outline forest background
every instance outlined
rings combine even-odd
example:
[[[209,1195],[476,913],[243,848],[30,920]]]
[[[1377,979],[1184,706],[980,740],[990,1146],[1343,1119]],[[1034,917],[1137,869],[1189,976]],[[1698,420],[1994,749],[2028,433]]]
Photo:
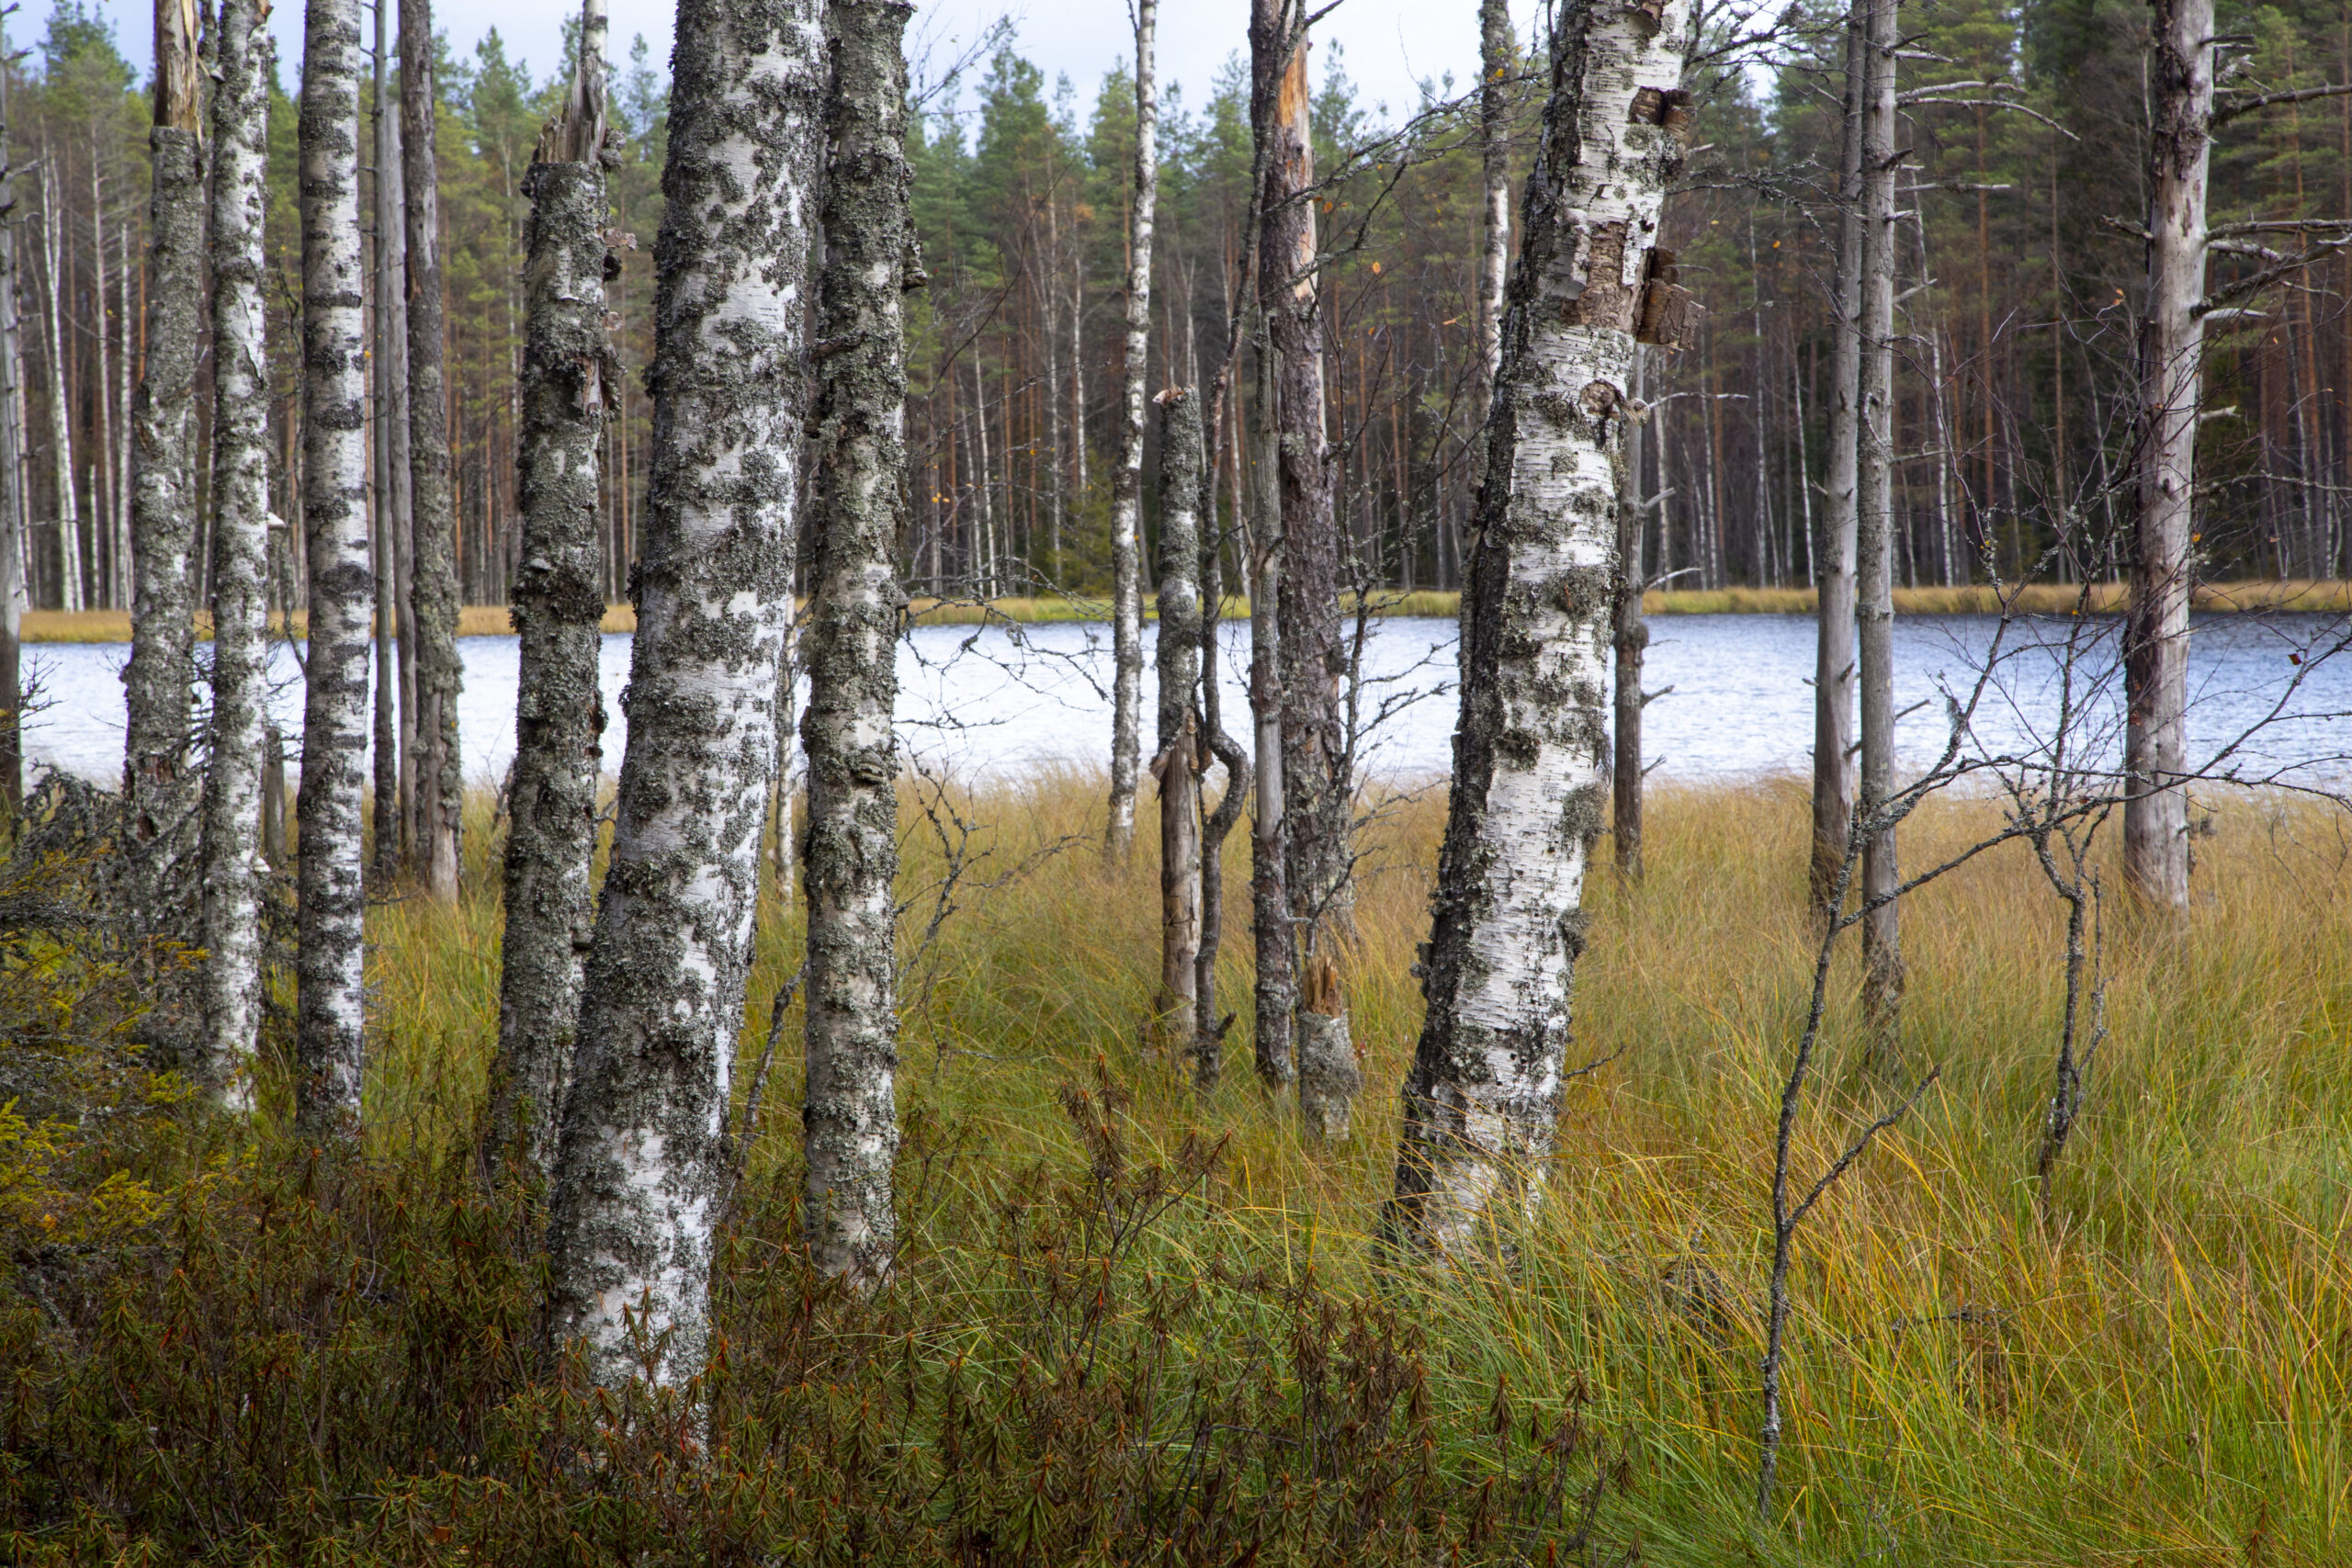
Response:
[[[1898,334],[1896,575],[1907,586],[2109,575],[2127,512],[2135,300],[2143,288],[2145,10],[2119,0],[1954,1],[1919,6],[1907,89],[1972,101],[1911,107]],[[1134,95],[1124,67],[1093,85],[1046,80],[1012,37],[917,84],[915,217],[933,283],[911,301],[910,587],[939,593],[1102,592],[1108,587],[1110,455],[1114,451]],[[1702,85],[1711,143],[1668,207],[1668,243],[1705,310],[1687,346],[1661,362],[1646,558],[1679,588],[1809,583],[1827,409],[1838,18],[1797,9],[1771,68],[1728,58]],[[1313,113],[1328,262],[1326,349],[1339,512],[1361,585],[1408,590],[1457,586],[1470,484],[1480,180],[1475,110],[1432,82],[1410,116],[1368,108],[1338,47],[1322,49]],[[77,533],[82,605],[126,606],[128,408],[138,373],[148,189],[145,94],[104,18],[67,0],[10,71],[10,133],[24,222],[33,604],[64,604],[62,516]],[[503,603],[518,534],[514,481],[522,318],[523,169],[571,66],[537,75],[492,32],[466,57],[443,47],[439,141],[454,471],[464,601]],[[2201,447],[2207,578],[2337,578],[2352,555],[2352,249],[2249,318],[2213,331]],[[1227,333],[1250,174],[1245,82],[1238,55],[1200,104],[1171,88],[1164,109],[1151,386],[1207,382]],[[651,406],[644,389],[668,85],[641,39],[615,73],[614,221],[637,240],[611,292],[615,342],[632,372],[605,440],[606,597],[624,600],[645,491]],[[2236,129],[2215,151],[2215,222],[2352,215],[2352,98],[2288,106]],[[274,90],[270,130],[274,510],[300,516],[293,101]],[[2286,91],[2352,73],[2352,12],[2316,1],[2222,10],[2238,85]],[[301,602],[301,560],[279,534],[277,602]],[[1228,522],[1244,478],[1233,450],[1217,489]],[[2216,279],[2261,266],[2259,255],[2215,255]]]

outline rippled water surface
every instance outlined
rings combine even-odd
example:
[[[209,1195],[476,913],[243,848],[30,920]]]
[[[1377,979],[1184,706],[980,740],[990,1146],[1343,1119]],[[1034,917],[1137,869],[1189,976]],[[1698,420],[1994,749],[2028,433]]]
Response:
[[[928,765],[978,781],[1058,766],[1100,767],[1108,754],[1110,658],[1106,626],[1065,624],[1026,627],[920,627],[900,646],[901,725],[905,744]],[[1735,778],[1809,767],[1814,624],[1803,615],[1664,616],[1654,621],[1645,684],[1671,691],[1646,709],[1645,748],[1662,776],[1695,780]],[[2215,616],[2197,621],[2191,662],[2193,766],[2259,723],[2261,732],[2237,749],[2240,771],[2256,775],[2299,763],[2306,775],[2343,780],[2352,736],[2352,657],[2314,659],[2340,631],[2340,623],[2318,616]],[[2018,750],[2051,736],[2063,700],[2084,716],[2076,733],[2110,749],[2119,731],[2111,622],[2085,633],[2062,620],[2009,626],[1978,702],[1971,743],[1978,749]],[[1454,623],[1432,618],[1374,621],[1365,648],[1364,714],[1391,709],[1364,743],[1367,767],[1390,777],[1427,776],[1447,770],[1454,716]],[[27,723],[28,757],[96,778],[118,777],[122,761],[124,644],[28,647],[48,707]],[[1905,760],[1923,764],[1939,751],[1948,730],[1941,693],[1973,690],[2000,628],[1991,616],[1913,617],[1897,622],[1898,707],[1913,708],[1897,728]],[[466,676],[459,722],[469,773],[494,783],[513,756],[518,644],[511,637],[462,639]],[[626,731],[616,703],[626,680],[630,637],[603,638],[606,768],[616,769]],[[1246,735],[1246,626],[1227,626],[1222,669],[1226,727]],[[274,656],[274,711],[294,751],[301,722],[299,667],[283,647]],[[2070,664],[2064,652],[2071,629],[2085,639]]]

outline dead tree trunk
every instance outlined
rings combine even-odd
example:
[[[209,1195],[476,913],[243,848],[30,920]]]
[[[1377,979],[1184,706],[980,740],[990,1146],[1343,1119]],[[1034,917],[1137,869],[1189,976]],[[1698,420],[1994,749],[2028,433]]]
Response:
[[[1637,346],[1631,361],[1629,389],[1635,412],[1623,422],[1617,478],[1617,562],[1611,626],[1614,707],[1611,832],[1616,869],[1631,882],[1639,883],[1644,872],[1642,843],[1645,776],[1642,718],[1646,700],[1642,689],[1645,657],[1650,635],[1644,615],[1645,569],[1642,546],[1645,509],[1641,495],[1642,431],[1650,415],[1644,406],[1645,355]]]
[[[404,607],[414,638],[417,758],[414,767],[417,874],[434,898],[453,902],[458,892],[463,802],[458,715],[462,670],[455,642],[459,602],[444,364],[444,283],[439,250],[435,141],[436,104],[431,0],[401,0],[401,147],[405,226],[411,498],[413,529],[412,601]]]
[[[1283,573],[1283,518],[1277,478],[1279,434],[1275,423],[1276,353],[1262,328],[1262,312],[1255,345],[1258,368],[1256,396],[1252,399],[1251,570],[1250,588],[1251,638],[1250,689],[1254,730],[1255,787],[1251,881],[1254,953],[1253,1010],[1256,1069],[1264,1086],[1277,1089],[1291,1083],[1295,1074],[1293,1042],[1295,976],[1290,900],[1286,887],[1287,820],[1280,666],[1281,625],[1277,610]]]
[[[801,732],[808,766],[807,1062],[804,1132],[808,1168],[803,1224],[812,1257],[825,1272],[867,1282],[888,1277],[896,1247],[891,1179],[898,1142],[894,1091],[898,1034],[892,879],[897,866],[895,648],[903,603],[894,561],[905,511],[903,293],[922,279],[909,206],[912,175],[904,156],[905,70],[900,40],[912,7],[902,0],[831,0],[834,71],[827,114],[831,146],[821,215],[828,251],[818,299],[820,343],[841,346],[820,360],[816,389],[808,703]]]
[[[1248,750],[1223,729],[1216,631],[1224,603],[1223,539],[1216,509],[1214,449],[1205,442],[1198,479],[1196,514],[1204,525],[1198,558],[1202,611],[1196,641],[1199,650],[1198,680],[1203,724],[1197,745],[1226,766],[1225,788],[1216,807],[1206,813],[1201,835],[1201,942],[1195,963],[1195,1083],[1203,1089],[1213,1085],[1221,1074],[1223,1038],[1233,1018],[1218,1011],[1217,965],[1223,932],[1223,847],[1251,795],[1252,775]],[[1163,454],[1169,450],[1167,427],[1163,425]],[[1170,506],[1163,498],[1163,519]]]
[[[374,5],[371,249],[369,276],[370,323],[369,455],[372,502],[371,552],[375,575],[373,740],[374,874],[387,888],[398,877],[401,855],[398,682],[395,633],[398,615],[395,529],[390,460],[390,335],[395,284],[390,271],[390,129],[393,119],[387,71],[390,6]]]
[[[389,512],[397,697],[397,833],[401,855],[394,869],[413,877],[417,866],[416,766],[416,637],[413,622],[414,545],[409,395],[404,182],[398,107],[388,104],[379,119],[377,228],[379,238],[377,345],[378,431],[388,472],[386,478]]]
[[[1894,415],[1894,326],[1896,243],[1895,180],[1901,154],[1895,145],[1898,0],[1869,0],[1862,141],[1863,226],[1856,605],[1861,748],[1858,807],[1865,833],[1860,893],[1865,900],[1884,900],[1862,920],[1865,1010],[1872,1025],[1875,1054],[1890,1053],[1899,1034],[1905,978],[1895,889],[1900,880],[1894,829],[1871,826],[1894,791],[1893,626]]]
[[[1203,439],[1198,397],[1182,387],[1161,394],[1158,627],[1156,652],[1158,699],[1156,758],[1151,769],[1160,786],[1162,982],[1153,1012],[1164,1044],[1194,1055],[1202,909],[1201,848],[1198,784],[1204,751],[1196,713],[1203,616],[1197,582]]]
[[[658,243],[652,468],[638,584],[628,740],[606,878],[584,979],[577,1052],[564,1104],[549,1229],[549,1330],[556,1342],[583,1340],[593,1378],[608,1384],[642,1374],[680,1384],[701,1371],[708,1352],[708,1278],[721,1184],[718,1156],[756,912],[767,780],[775,763],[773,707],[792,584],[793,513],[803,406],[794,389],[805,352],[804,301],[826,56],[818,0],[685,0],[679,12],[664,188],[669,194]],[[667,1337],[667,1354],[650,1369],[631,1345],[630,1314],[649,1344]]]
[[[132,415],[130,524],[133,602],[131,654],[124,676],[127,701],[126,818],[134,898],[158,931],[194,941],[193,922],[183,918],[185,861],[195,841],[200,781],[188,761],[195,677],[196,507],[191,447],[203,300],[205,158],[196,14],[178,0],[156,0],[149,277],[145,292],[144,357]]]
[[[1457,1257],[1483,1251],[1537,1200],[1561,1091],[1574,966],[1584,944],[1583,880],[1593,840],[1603,824],[1608,740],[1604,709],[1617,496],[1613,459],[1635,342],[1676,342],[1685,305],[1655,243],[1663,195],[1683,159],[1689,98],[1678,86],[1691,37],[1689,0],[1667,0],[1657,11],[1579,0],[1563,9],[1551,48],[1549,101],[1524,200],[1521,260],[1513,277],[1476,557],[1472,628],[1424,984],[1428,1012],[1403,1093],[1404,1125],[1387,1228],[1405,1246]]]
[[[0,69],[0,831],[13,839],[23,787],[21,627],[28,599],[29,472],[19,304],[22,280],[18,259],[16,169],[7,131],[6,71]]]
[[[2132,887],[2156,908],[2186,908],[2189,878],[2186,764],[2186,697],[2196,437],[2200,397],[2207,232],[2207,190],[2213,93],[2211,0],[2158,0],[2152,19],[2152,132],[2149,156],[2148,297],[2141,327],[2137,491],[2130,606],[2124,646],[2127,710],[2124,868]]]
[[[308,0],[300,136],[303,286],[303,524],[309,586],[304,730],[297,809],[300,830],[297,1059],[297,1123],[308,1132],[356,1131],[360,1111],[365,993],[363,954],[363,761],[368,744],[369,637],[373,580],[367,525],[364,297],[358,190],[358,85],[361,51],[357,0]]]
[[[1113,857],[1123,861],[1133,840],[1141,694],[1141,594],[1138,537],[1145,424],[1144,410],[1157,181],[1154,38],[1157,0],[1136,0],[1135,74],[1136,136],[1130,223],[1119,455],[1114,479],[1112,516],[1114,679],[1111,791],[1107,848]]]
[[[1305,13],[1295,0],[1255,0],[1251,30],[1253,125],[1264,146],[1257,290],[1277,374],[1274,405],[1283,541],[1278,600],[1284,869],[1295,973],[1301,980],[1332,967],[1298,1024],[1300,1081],[1317,1080],[1311,1125],[1344,1133],[1346,1115],[1328,1110],[1353,1062],[1344,996],[1337,979],[1336,950],[1351,905],[1353,794],[1343,689],[1346,657],[1340,635],[1340,538],[1327,466],[1322,329],[1313,197],[1314,175]]]
[[[1817,559],[1817,632],[1813,771],[1813,840],[1808,880],[1814,904],[1826,906],[1847,853],[1853,797],[1852,755],[1856,692],[1855,578],[1858,532],[1863,231],[1862,128],[1869,77],[1868,0],[1854,0],[1848,22],[1844,118],[1843,121],[1826,499]]]
[[[266,331],[266,113],[274,51],[259,0],[222,0],[218,19],[211,173],[212,317],[214,368],[211,571],[214,633],[209,762],[204,784],[202,832],[205,1034],[199,1076],[233,1104],[251,1104],[246,1068],[261,1020],[263,995],[261,909],[268,592],[268,413],[270,381]]]
[[[590,883],[604,716],[599,679],[603,562],[599,530],[601,441],[619,372],[605,330],[605,0],[585,0],[578,70],[563,110],[544,129],[523,187],[532,204],[526,244],[526,326],[518,459],[522,558],[509,598],[520,644],[516,730],[503,872],[504,915],[497,1055],[493,1062],[484,1156],[493,1168],[511,1158],[537,1180],[552,1172],[562,1092],[579,1021],[582,963],[594,935]]]

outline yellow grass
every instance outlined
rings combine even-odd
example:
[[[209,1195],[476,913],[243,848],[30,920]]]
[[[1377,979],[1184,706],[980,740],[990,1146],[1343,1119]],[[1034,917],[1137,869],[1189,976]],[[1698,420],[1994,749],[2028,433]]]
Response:
[[[2108,903],[2109,1041],[2058,1184],[2059,1224],[2037,1220],[2029,1176],[2060,1016],[2060,908],[2020,849],[1994,853],[1905,903],[1909,1070],[1942,1064],[1942,1083],[1823,1203],[1799,1242],[1781,1525],[1758,1533],[1747,1517],[1773,1117],[1811,973],[1801,786],[1656,792],[1645,886],[1594,876],[1590,945],[1576,976],[1577,1060],[1626,1055],[1569,1088],[1543,1220],[1512,1277],[1433,1280],[1379,1272],[1371,1243],[1395,1148],[1396,1092],[1419,1026],[1413,947],[1424,939],[1440,801],[1406,801],[1370,830],[1347,982],[1368,1086],[1348,1145],[1313,1149],[1250,1072],[1246,939],[1228,945],[1222,994],[1238,1010],[1224,1083],[1203,1097],[1138,1045],[1157,972],[1152,861],[1103,867],[1099,781],[1062,777],[969,800],[987,879],[1065,838],[1065,849],[992,891],[967,884],[940,942],[910,971],[899,1102],[962,1135],[987,1169],[1078,1157],[1053,1094],[1099,1056],[1139,1091],[1133,1123],[1147,1144],[1205,1127],[1233,1139],[1206,1205],[1169,1223],[1167,1258],[1243,1257],[1391,1303],[1421,1325],[1443,1396],[1471,1423],[1500,1378],[1540,1408],[1581,1382],[1604,1429],[1634,1439],[1645,1563],[2340,1563],[2352,1553],[2352,832],[2339,815],[2276,798],[2213,797],[2216,836],[2199,840],[2196,908],[2177,925]],[[478,1096],[495,1018],[497,912],[479,897],[451,911],[412,900],[376,911],[371,978],[389,1039],[372,1064],[370,1123],[388,1144],[434,1146],[448,1115]],[[1858,1070],[1851,954],[1841,960],[1819,1081],[1800,1122],[1800,1169],[1817,1170],[1884,1100],[1880,1081]],[[800,959],[799,915],[771,905],[763,918],[744,1042],[756,1053],[772,996]],[[1694,1255],[1723,1276],[1733,1320],[1719,1343],[1668,1308],[1658,1276]],[[753,1155],[763,1179],[796,1180],[798,1081],[788,1043]],[[1990,826],[1989,804],[1931,805],[1905,829],[1905,864],[1923,866]],[[902,884],[910,935],[928,919],[941,856],[910,810]],[[1228,857],[1227,931],[1248,925],[1245,835]],[[986,1201],[975,1175],[926,1220],[952,1250],[958,1190]],[[472,886],[495,882],[478,819]]]

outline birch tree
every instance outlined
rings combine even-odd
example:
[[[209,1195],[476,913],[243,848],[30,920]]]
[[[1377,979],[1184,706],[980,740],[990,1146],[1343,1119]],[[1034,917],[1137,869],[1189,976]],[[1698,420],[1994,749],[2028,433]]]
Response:
[[[1157,741],[1152,772],[1160,787],[1161,985],[1153,1009],[1163,1041],[1197,1056],[1198,962],[1202,944],[1203,890],[1198,781],[1206,757],[1194,702],[1201,673],[1202,606],[1198,581],[1203,455],[1203,434],[1198,398],[1190,389],[1177,388],[1160,394],[1159,536],[1158,562]]]
[[[205,969],[201,1077],[235,1103],[248,1102],[251,1089],[241,1080],[258,1030],[262,1000],[262,797],[267,634],[268,410],[270,393],[265,302],[268,87],[273,76],[272,45],[260,0],[222,0],[217,20],[210,190],[214,379],[211,549],[213,643],[209,761],[204,779],[201,852]]]
[[[1679,85],[1693,28],[1689,0],[1627,8],[1607,0],[1577,0],[1562,9],[1550,48],[1548,102],[1522,207],[1521,254],[1512,279],[1473,573],[1474,598],[1450,799],[1424,970],[1425,1021],[1403,1092],[1403,1127],[1388,1228],[1406,1246],[1459,1257],[1479,1249],[1536,1201],[1562,1088],[1574,967],[1584,945],[1583,879],[1606,801],[1608,637],[1618,491],[1612,465],[1635,342],[1676,342],[1684,304],[1657,243],[1661,200],[1683,157],[1688,99]]]
[[[679,1383],[698,1373],[708,1350],[708,1285],[720,1184],[718,1154],[751,953],[767,780],[776,762],[773,707],[793,582],[793,511],[803,407],[797,387],[805,347],[806,276],[827,57],[817,0],[683,0],[677,24],[656,287],[655,420],[616,820],[583,990],[576,1055],[562,1115],[549,1229],[549,1331],[557,1342],[583,1341],[592,1376],[611,1384],[648,1370],[632,1342],[632,1319],[649,1345],[667,1342],[654,1379]]]
[[[64,267],[64,214],[55,156],[46,154],[40,162],[43,196],[41,218],[48,394],[52,496],[53,565],[57,580],[54,604],[67,612],[79,612],[85,604],[73,434],[65,381],[64,316],[66,306],[61,296]]]
[[[1140,564],[1138,546],[1154,221],[1158,183],[1154,57],[1157,0],[1136,0],[1135,63],[1136,143],[1129,224],[1119,454],[1114,473],[1111,524],[1114,578],[1114,727],[1108,847],[1114,857],[1124,859],[1133,840],[1136,780],[1142,664]]]
[[[1515,52],[1508,0],[1480,0],[1481,76],[1479,118],[1483,198],[1477,299],[1477,340],[1481,371],[1475,417],[1482,423],[1500,367],[1501,323],[1509,265],[1510,226],[1510,79]],[[1473,463],[1483,462],[1483,454],[1474,443]]]
[[[395,638],[399,612],[393,537],[401,523],[394,512],[390,466],[390,333],[396,290],[390,273],[392,209],[390,206],[392,110],[389,99],[388,51],[390,7],[379,2],[373,6],[372,186],[368,294],[370,304],[369,393],[369,474],[373,491],[370,542],[374,576],[374,680],[372,761],[376,875],[388,885],[397,878],[401,854],[398,681]]]
[[[2151,16],[2146,303],[2140,325],[2136,496],[2124,658],[2126,694],[2124,870],[2131,886],[2156,908],[2186,908],[2188,888],[2186,711],[2196,445],[2203,355],[2208,185],[2214,91],[2212,0],[2154,0]]]
[[[28,431],[25,420],[24,364],[21,336],[17,169],[9,135],[7,71],[0,67],[0,830],[12,834],[22,802],[23,788],[21,633],[23,614],[28,606]],[[5,54],[5,34],[0,34],[0,54]]]
[[[368,745],[369,649],[373,579],[367,520],[364,293],[358,193],[358,79],[362,56],[357,0],[308,0],[299,143],[303,288],[302,517],[309,592],[302,770],[298,792],[298,1123],[311,1133],[356,1128],[360,1109],[364,1019],[363,763]]]
[[[168,884],[195,831],[199,783],[187,756],[193,709],[196,506],[191,454],[203,297],[205,158],[196,13],[179,0],[156,0],[153,12],[154,61],[150,243],[142,367],[132,415],[130,517],[133,604],[130,659],[124,673],[127,727],[125,802],[135,896],[151,917],[170,931]]]
[[[913,7],[900,0],[831,0],[834,70],[827,113],[831,150],[822,201],[826,257],[818,302],[820,358],[815,392],[808,706],[801,724],[809,793],[805,875],[808,901],[804,1222],[810,1256],[823,1271],[865,1282],[888,1277],[896,1244],[890,1183],[898,1143],[894,1092],[898,1044],[893,878],[897,865],[895,650],[903,602],[893,558],[906,511],[904,293],[922,278],[909,209],[903,30]]]
[[[1853,794],[1852,755],[1856,689],[1855,571],[1858,540],[1860,404],[1862,349],[1861,288],[1863,246],[1862,152],[1863,107],[1868,88],[1868,0],[1854,0],[1848,19],[1833,310],[1833,341],[1826,491],[1821,538],[1816,553],[1817,626],[1813,761],[1813,843],[1809,872],[1811,896],[1815,905],[1826,905],[1847,852]]]
[[[526,269],[527,327],[522,381],[524,413],[518,464],[522,559],[512,588],[512,616],[520,639],[516,733],[503,871],[504,913],[497,1055],[492,1067],[487,1154],[495,1161],[512,1155],[542,1178],[552,1168],[562,1089],[579,1018],[582,960],[594,934],[590,884],[604,714],[598,671],[604,597],[599,529],[601,442],[619,370],[605,330],[606,262],[605,0],[584,0],[576,77],[560,112],[545,127],[523,185],[530,202]]]
[[[412,601],[402,607],[414,642],[417,757],[413,769],[417,829],[414,844],[419,876],[433,897],[447,902],[458,896],[463,800],[458,708],[463,671],[456,647],[458,588],[444,364],[444,282],[440,254],[434,39],[431,0],[400,0],[402,175],[407,285],[407,342],[413,558]]]

